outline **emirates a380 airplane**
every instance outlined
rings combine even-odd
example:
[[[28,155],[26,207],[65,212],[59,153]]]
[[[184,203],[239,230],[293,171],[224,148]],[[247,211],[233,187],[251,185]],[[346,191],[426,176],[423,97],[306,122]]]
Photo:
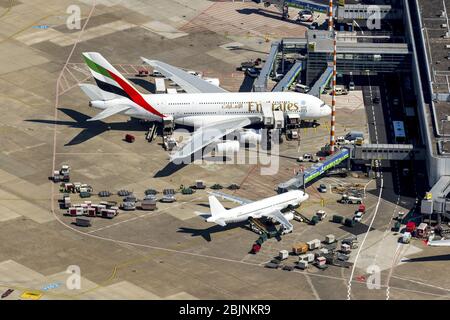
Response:
[[[235,131],[252,124],[263,122],[263,109],[279,110],[286,114],[298,114],[302,120],[316,120],[331,115],[331,108],[318,98],[310,95],[293,92],[229,92],[198,77],[180,69],[159,61],[142,58],[145,62],[182,87],[187,92],[180,94],[142,94],[99,53],[95,52],[87,52],[82,55],[96,82],[97,86],[89,84],[80,84],[81,88],[90,99],[89,106],[103,110],[88,121],[100,120],[116,114],[121,114],[132,117],[153,121],[161,121],[165,119],[172,119],[177,124],[192,126],[196,128],[189,141],[179,150],[171,156],[171,161],[185,158],[213,142]]]

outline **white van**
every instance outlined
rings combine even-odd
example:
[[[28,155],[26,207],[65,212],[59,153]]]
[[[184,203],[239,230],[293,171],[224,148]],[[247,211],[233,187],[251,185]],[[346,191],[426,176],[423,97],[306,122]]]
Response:
[[[341,87],[336,87],[336,95],[344,95],[348,94],[348,92],[345,88]]]
[[[152,75],[154,77],[163,77],[164,79],[164,75],[160,72],[158,70],[154,69]]]
[[[295,86],[295,91],[303,93],[306,93],[310,91],[310,90],[309,86],[304,85],[299,83],[298,82]]]

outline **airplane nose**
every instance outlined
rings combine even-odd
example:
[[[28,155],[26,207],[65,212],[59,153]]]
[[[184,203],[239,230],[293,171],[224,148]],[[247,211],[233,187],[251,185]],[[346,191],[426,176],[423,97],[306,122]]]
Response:
[[[331,114],[331,107],[327,105],[325,105],[324,107],[323,105],[323,109],[322,112],[324,116],[332,115]]]

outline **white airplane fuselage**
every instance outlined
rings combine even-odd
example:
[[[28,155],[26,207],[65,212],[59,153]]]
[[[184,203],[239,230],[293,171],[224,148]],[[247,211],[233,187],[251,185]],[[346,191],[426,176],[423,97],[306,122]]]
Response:
[[[331,108],[318,98],[310,95],[294,92],[234,92],[232,93],[201,93],[189,94],[185,93],[175,94],[148,94],[143,96],[147,103],[165,117],[172,117],[175,123],[195,127],[209,125],[215,121],[237,117],[247,117],[251,119],[253,124],[263,121],[263,108],[269,108],[273,110],[280,110],[287,114],[298,114],[302,120],[316,120],[331,115]],[[89,105],[95,108],[104,109],[116,105],[130,105],[131,108],[120,113],[128,116],[153,121],[161,121],[161,117],[145,109],[127,98],[119,98],[110,100],[98,100],[90,101]]]
[[[225,211],[223,215],[211,217],[206,219],[207,222],[215,222],[215,220],[223,220],[226,224],[246,221],[249,217],[258,218],[264,216],[264,213],[269,213],[278,210],[282,210],[290,206],[294,207],[298,206],[301,202],[306,201],[309,197],[309,195],[299,190],[294,190],[257,201],[233,208]]]

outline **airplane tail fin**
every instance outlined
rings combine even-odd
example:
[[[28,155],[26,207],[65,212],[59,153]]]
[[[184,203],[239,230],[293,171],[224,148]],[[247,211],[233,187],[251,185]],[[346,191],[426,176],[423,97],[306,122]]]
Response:
[[[129,99],[152,114],[162,118],[166,117],[150,105],[142,95],[142,94],[138,92],[126,78],[122,75],[98,52],[83,52],[83,57],[91,73],[95,80],[97,85],[100,89]]]
[[[102,90],[108,92],[121,96],[128,98],[133,101],[131,94],[139,94],[135,88],[130,84],[128,80],[119,73],[100,53],[94,52],[82,52],[83,58],[96,82],[97,86]]]
[[[121,97],[117,95],[103,90],[96,86],[91,84],[79,84],[80,89],[88,96],[91,101],[94,100],[102,100],[105,101]]]
[[[213,219],[221,216],[226,210],[218,200],[215,196],[209,196],[208,198],[210,207],[211,217]]]

